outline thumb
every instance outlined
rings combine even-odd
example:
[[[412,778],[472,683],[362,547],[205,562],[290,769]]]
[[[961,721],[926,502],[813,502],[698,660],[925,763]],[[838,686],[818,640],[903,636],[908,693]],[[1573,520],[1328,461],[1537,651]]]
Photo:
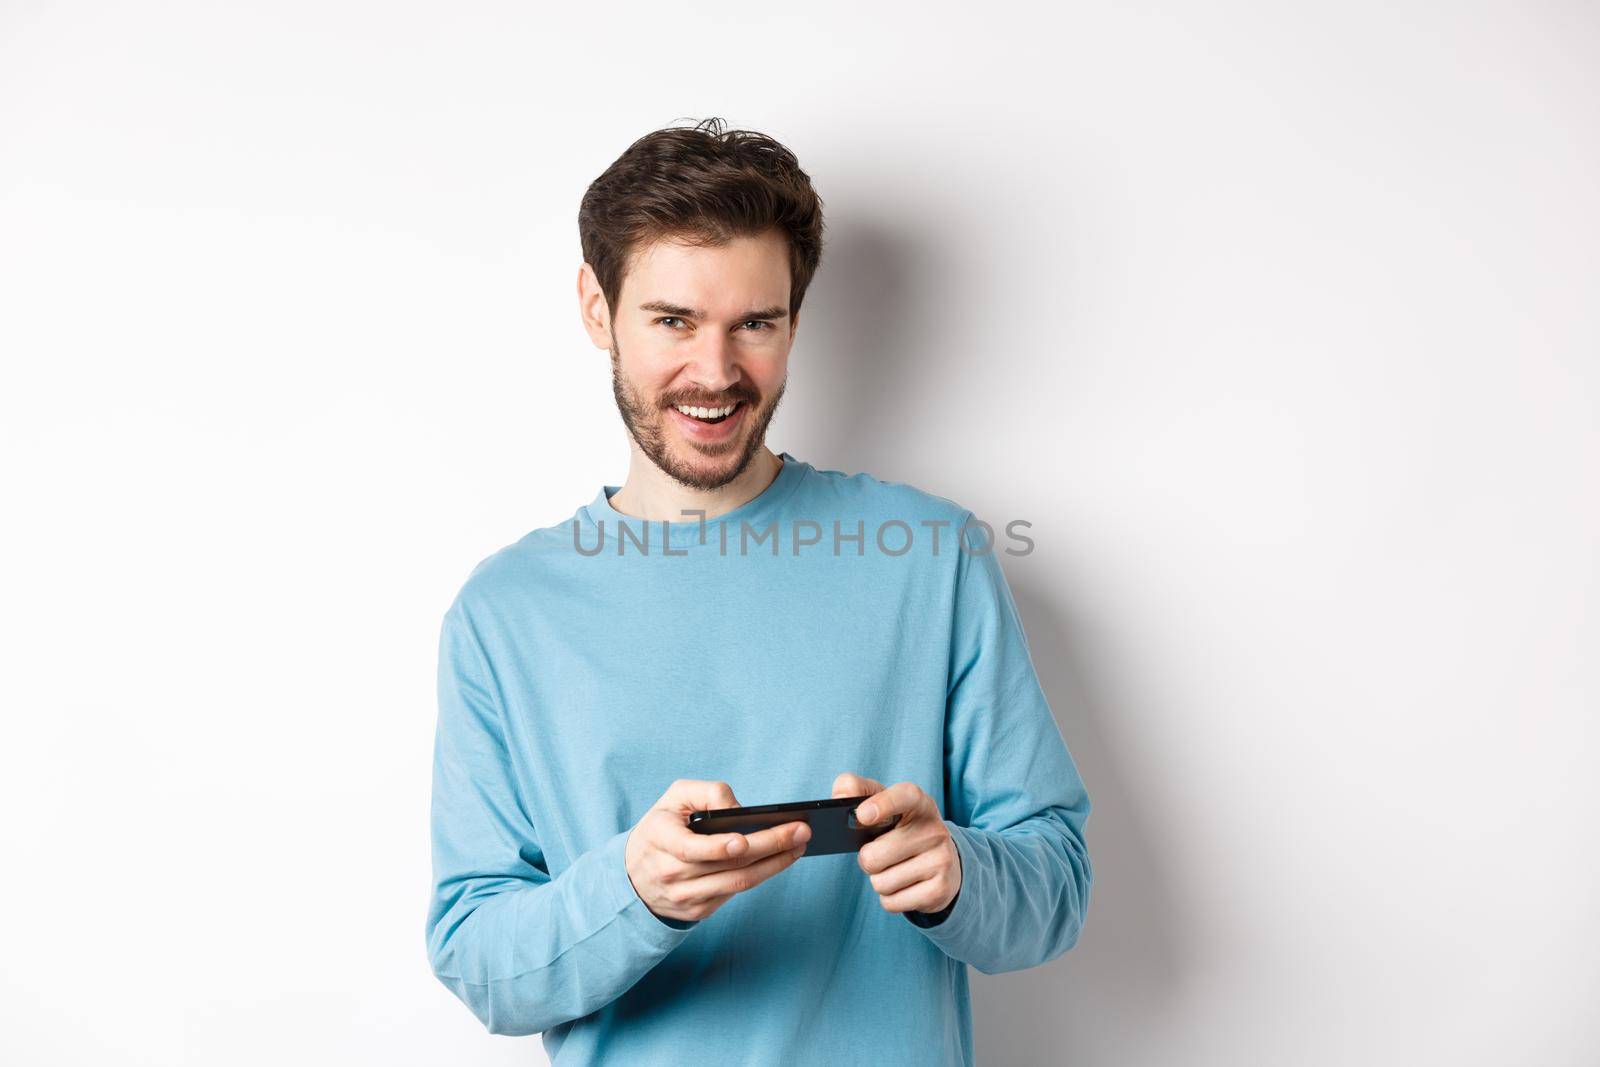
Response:
[[[740,806],[729,784],[723,781],[693,780],[678,780],[673,783],[663,798],[669,807],[686,811],[701,811],[736,807]]]
[[[835,798],[854,796],[870,796],[882,791],[885,787],[875,780],[849,772],[840,774],[834,781],[831,796]]]

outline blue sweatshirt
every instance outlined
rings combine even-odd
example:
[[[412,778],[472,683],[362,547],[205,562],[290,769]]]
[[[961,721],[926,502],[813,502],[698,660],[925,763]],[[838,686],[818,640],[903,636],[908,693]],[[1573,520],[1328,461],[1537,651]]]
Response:
[[[904,484],[816,468],[783,452],[780,473],[759,496],[718,518],[665,523],[620,515],[606,486],[568,521],[535,531],[478,564],[443,619],[431,820],[434,879],[425,932],[433,972],[494,1034],[541,1034],[552,1064],[971,1064],[974,1060],[967,966],[989,975],[1041,965],[1074,945],[1085,917],[1092,875],[1082,832],[1091,805],[1038,682],[998,554],[1022,542],[986,532],[963,507]],[[853,853],[802,858],[698,922],[657,917],[637,895],[624,864],[630,829],[677,778],[728,782],[742,806],[825,798],[845,770],[884,783],[915,782],[934,799],[960,853],[962,887],[944,918],[885,910]]]

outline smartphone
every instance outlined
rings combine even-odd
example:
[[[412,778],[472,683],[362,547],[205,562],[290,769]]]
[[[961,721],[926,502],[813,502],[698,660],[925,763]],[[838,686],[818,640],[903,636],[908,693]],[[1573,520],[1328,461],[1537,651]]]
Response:
[[[853,852],[869,841],[894,828],[902,818],[899,814],[871,826],[862,826],[855,820],[855,808],[870,796],[859,796],[692,812],[688,821],[689,828],[698,834],[738,833],[747,834],[794,821],[805,821],[811,829],[811,836],[801,857]]]

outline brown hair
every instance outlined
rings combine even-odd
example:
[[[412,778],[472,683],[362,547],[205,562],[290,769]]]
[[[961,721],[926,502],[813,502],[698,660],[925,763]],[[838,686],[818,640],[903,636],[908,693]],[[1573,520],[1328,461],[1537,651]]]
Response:
[[[582,255],[594,270],[609,308],[614,312],[630,256],[664,237],[718,247],[739,236],[756,236],[776,227],[789,240],[791,280],[790,315],[797,315],[806,290],[820,263],[823,241],[822,202],[792,151],[768,136],[750,130],[725,130],[722,118],[709,118],[691,127],[665,127],[638,138],[587,188],[578,210]]]

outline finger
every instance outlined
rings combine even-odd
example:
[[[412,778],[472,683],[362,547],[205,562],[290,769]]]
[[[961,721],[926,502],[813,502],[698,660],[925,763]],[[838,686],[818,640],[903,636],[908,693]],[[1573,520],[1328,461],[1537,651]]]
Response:
[[[902,821],[893,828],[861,846],[857,853],[858,865],[867,873],[876,873],[928,852],[939,852],[948,834],[942,823]]]
[[[662,847],[673,856],[687,864],[707,863],[736,858],[741,859],[747,854],[749,845],[745,835],[732,832],[712,834],[700,834],[689,829],[685,823],[668,830]]]
[[[801,821],[792,821],[749,834],[729,833],[706,835],[698,834],[684,826],[681,832],[672,830],[667,850],[694,870],[687,872],[688,877],[750,863],[799,844],[810,837],[809,825]]]
[[[935,854],[923,853],[913,857],[872,875],[869,880],[875,892],[882,896],[889,896],[929,879],[936,877],[943,868],[942,860]]]
[[[909,816],[920,810],[927,794],[914,782],[901,782],[875,793],[856,808],[856,819],[863,825],[874,825],[896,814]]]
[[[810,825],[804,821],[796,820],[744,835],[749,845],[748,852],[739,857],[739,862],[746,863],[767,857],[809,841],[811,834]]]
[[[939,910],[943,905],[941,898],[943,891],[942,882],[936,877],[916,883],[889,896],[879,896],[880,904],[886,911],[895,912],[917,911],[934,912]]]
[[[696,905],[720,897],[731,896],[753,888],[794,863],[805,852],[805,845],[800,846],[777,853],[750,864],[701,876],[684,883],[683,894]]]
[[[872,795],[883,790],[883,785],[875,780],[849,772],[843,772],[835,779],[831,794],[832,798]]]

